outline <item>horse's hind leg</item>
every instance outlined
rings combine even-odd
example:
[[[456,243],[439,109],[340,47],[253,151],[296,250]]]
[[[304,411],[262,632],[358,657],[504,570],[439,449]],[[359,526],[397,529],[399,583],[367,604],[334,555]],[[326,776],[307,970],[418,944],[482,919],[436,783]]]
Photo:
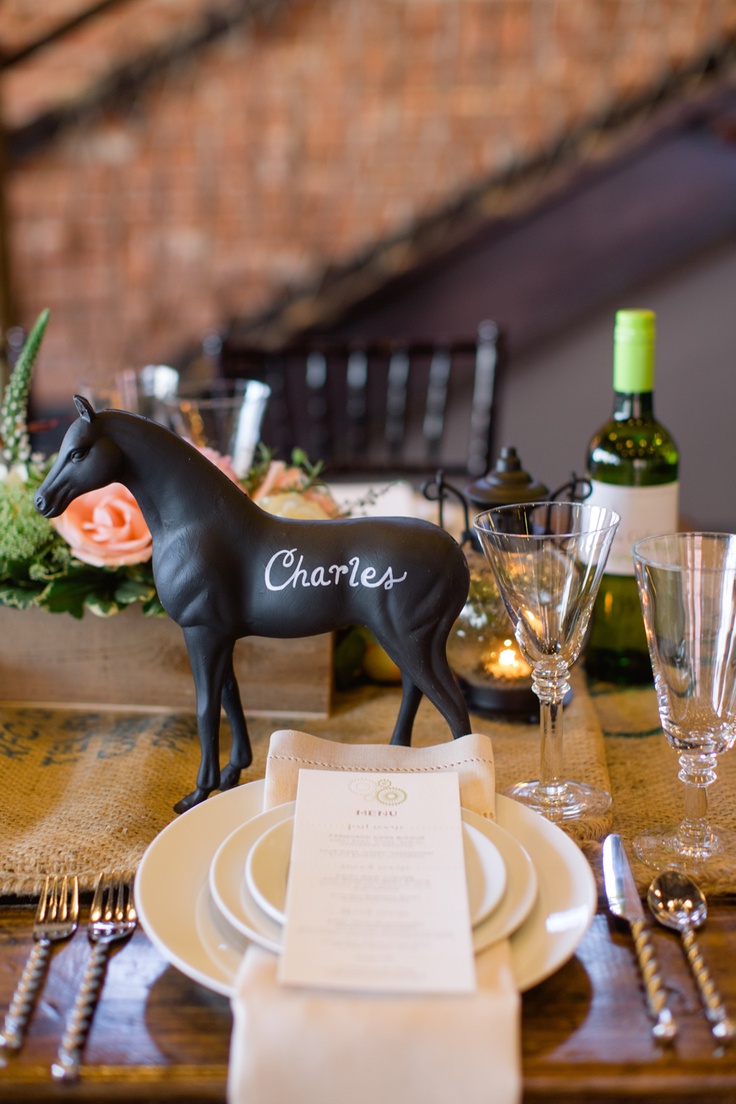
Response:
[[[450,728],[453,738],[457,739],[471,732],[471,723],[465,700],[447,661],[445,638],[440,635],[435,635],[432,642],[431,653],[432,671],[426,684],[419,683],[423,691],[445,718]]]
[[[253,756],[240,696],[239,689],[231,658],[225,678],[222,697],[223,706],[229,721],[232,737],[230,756],[228,764],[221,770],[219,789],[224,790],[237,786],[241,772],[251,764]]]
[[[407,661],[405,656],[402,683],[404,687],[404,696],[391,742],[410,746],[413,723],[422,695],[426,695],[445,718],[455,739],[471,732],[470,719],[465,701],[450,668],[446,657],[444,637],[442,633],[436,633],[429,648],[429,671],[426,662],[427,654],[420,648]]]
[[[410,747],[412,734],[413,724],[422,696],[422,692],[410,676],[402,671],[402,700],[390,744]]]

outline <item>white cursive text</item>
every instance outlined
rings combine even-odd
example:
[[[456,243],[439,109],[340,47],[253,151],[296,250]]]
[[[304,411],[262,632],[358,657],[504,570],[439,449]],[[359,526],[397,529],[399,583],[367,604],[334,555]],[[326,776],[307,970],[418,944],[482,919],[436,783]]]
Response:
[[[399,576],[394,575],[393,567],[388,566],[381,576],[372,565],[361,569],[359,556],[353,556],[347,564],[318,565],[310,570],[304,566],[304,557],[301,553],[296,561],[297,548],[280,550],[271,557],[266,566],[264,574],[265,586],[271,591],[282,591],[289,587],[324,587],[336,585],[344,575],[349,586],[390,589],[407,578],[407,571]],[[284,576],[280,568],[290,573]]]

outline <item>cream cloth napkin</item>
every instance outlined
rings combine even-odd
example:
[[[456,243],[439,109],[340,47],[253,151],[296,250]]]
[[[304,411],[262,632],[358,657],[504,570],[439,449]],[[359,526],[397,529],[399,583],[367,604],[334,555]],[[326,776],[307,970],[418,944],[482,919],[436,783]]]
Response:
[[[509,944],[505,940],[476,955],[477,991],[470,995],[415,996],[332,992],[284,987],[277,984],[277,956],[252,945],[247,951],[237,977],[232,1004],[234,1020],[231,1042],[228,1084],[228,1104],[386,1104],[516,1104],[521,1098],[520,997],[514,981]],[[458,771],[462,805],[490,818],[494,815],[495,779],[491,739],[474,733],[455,741],[425,748],[341,744],[286,729],[272,735],[266,769],[264,808],[295,800],[299,768],[366,771]]]
[[[404,747],[381,744],[344,744],[292,730],[274,732],[270,741],[265,773],[264,809],[296,800],[299,769],[321,769],[384,773],[394,771],[426,773],[437,771],[456,771],[459,776],[461,806],[490,818],[495,818],[495,773],[492,746],[489,736],[471,734],[449,743],[443,743],[422,748]]]

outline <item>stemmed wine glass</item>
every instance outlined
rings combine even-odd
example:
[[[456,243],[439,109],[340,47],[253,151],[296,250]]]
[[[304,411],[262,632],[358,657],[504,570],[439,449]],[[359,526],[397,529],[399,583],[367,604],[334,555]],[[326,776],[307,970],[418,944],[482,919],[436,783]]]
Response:
[[[656,690],[660,720],[668,742],[679,754],[679,778],[684,784],[684,817],[679,825],[648,830],[634,840],[634,851],[643,862],[654,867],[670,867],[700,877],[707,875],[709,866],[727,851],[736,854],[736,833],[712,826],[709,820],[707,788],[716,780],[717,755],[736,744],[736,535],[690,532],[645,538],[634,545],[634,562]]]
[[[164,398],[172,428],[179,435],[199,448],[210,448],[231,459],[233,469],[239,478],[243,478],[251,465],[260,434],[262,421],[271,393],[271,388],[261,381],[246,379],[218,379],[181,385]]]
[[[533,669],[532,687],[540,702],[541,764],[540,779],[516,784],[508,794],[556,822],[605,813],[612,801],[609,792],[582,783],[566,781],[563,775],[563,701],[569,689],[569,670],[579,656],[612,540],[620,519],[614,511],[577,502],[547,501],[497,507],[477,516],[473,522],[512,623],[520,650]]]

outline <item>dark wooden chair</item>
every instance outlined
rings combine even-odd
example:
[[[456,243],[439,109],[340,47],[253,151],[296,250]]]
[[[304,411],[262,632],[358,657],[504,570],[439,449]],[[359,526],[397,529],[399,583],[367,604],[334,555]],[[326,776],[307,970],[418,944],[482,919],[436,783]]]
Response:
[[[482,322],[474,339],[441,343],[380,340],[363,343],[317,339],[273,351],[250,347],[227,335],[222,342],[220,365],[223,376],[256,378],[267,382],[273,390],[262,428],[262,440],[286,460],[295,446],[303,448],[312,460],[323,459],[328,477],[359,478],[364,475],[419,477],[438,470],[477,477],[489,470],[493,454],[494,411],[497,399],[501,349],[500,329],[492,322]]]

